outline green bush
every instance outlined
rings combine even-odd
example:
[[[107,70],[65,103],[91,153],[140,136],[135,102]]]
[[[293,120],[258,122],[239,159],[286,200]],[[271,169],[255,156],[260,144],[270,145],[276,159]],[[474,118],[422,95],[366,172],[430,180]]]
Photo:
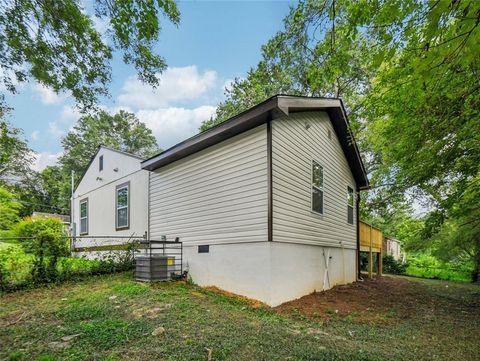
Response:
[[[383,271],[384,273],[395,274],[405,274],[408,266],[407,264],[400,261],[395,260],[393,256],[391,255],[383,255],[382,259],[383,263]]]
[[[48,283],[79,279],[86,276],[106,274],[131,270],[133,267],[133,261],[132,252],[107,252],[102,259],[95,259],[91,260],[81,257],[60,256],[55,259],[44,255],[56,251],[52,249],[50,234],[47,232],[41,235],[40,239],[43,244],[37,242],[38,250],[43,250],[43,263],[39,263],[38,259],[34,253],[25,253],[23,247],[19,244],[11,243],[4,247],[0,247],[0,290],[11,291],[24,288],[37,286]]]
[[[63,245],[58,244],[59,250],[64,255],[68,254],[69,250],[69,243],[63,223],[59,219],[55,218],[27,217],[15,225],[12,230],[15,236],[15,237],[24,238],[21,243],[26,253],[34,253],[38,247],[38,236],[46,232],[52,235],[59,242],[63,242]]]
[[[466,260],[460,259],[450,262],[442,262],[432,255],[424,253],[418,253],[408,257],[408,266],[406,274],[418,277],[456,281],[471,282],[471,273],[474,267],[473,262]]]
[[[17,237],[23,237],[21,244],[26,254],[33,254],[33,263],[31,269],[31,281],[36,284],[53,282],[57,281],[59,276],[57,266],[59,258],[69,255],[68,239],[66,236],[63,223],[59,219],[51,218],[28,217],[15,225],[13,230]]]

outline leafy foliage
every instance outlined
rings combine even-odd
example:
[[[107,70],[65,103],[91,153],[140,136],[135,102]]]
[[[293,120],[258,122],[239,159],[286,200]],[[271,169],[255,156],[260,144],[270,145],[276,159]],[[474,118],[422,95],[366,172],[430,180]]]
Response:
[[[384,273],[395,274],[405,274],[408,264],[403,262],[399,260],[398,261],[391,255],[383,255],[382,259],[383,265],[383,271]]]
[[[14,200],[14,195],[8,191],[4,188],[0,186],[0,231],[5,230],[9,230],[15,223],[19,221],[19,213],[21,209],[21,204]]]
[[[466,258],[453,260],[440,260],[435,256],[426,252],[414,253],[408,257],[408,266],[406,272],[407,275],[409,275],[426,278],[450,280],[455,281],[461,281],[466,282],[471,281],[472,275],[474,268],[474,263],[470,260]]]
[[[0,110],[0,184],[13,181],[15,178],[30,172],[29,167],[30,163],[35,159],[25,140],[21,138],[22,134],[21,129],[11,126],[8,122],[4,120]]]
[[[67,172],[74,170],[79,177],[87,167],[89,161],[100,145],[108,146],[123,151],[141,156],[147,157],[158,151],[156,140],[151,131],[133,114],[122,110],[113,116],[101,110],[97,115],[81,117],[73,128],[62,141],[64,149],[64,153],[60,160],[63,170]]]
[[[157,73],[163,71],[166,66],[164,59],[159,55],[155,54],[153,48],[159,36],[161,26],[159,16],[162,15],[175,24],[179,24],[180,16],[174,0],[148,1],[125,0],[121,1],[96,0],[94,4],[95,18],[89,16],[78,0],[39,1],[29,0],[20,1],[2,1],[0,8],[0,68],[2,72],[0,80],[10,92],[16,92],[18,83],[33,79],[57,92],[64,90],[70,92],[83,109],[88,109],[95,105],[99,96],[107,94],[107,85],[111,77],[110,61],[115,50],[122,52],[124,62],[135,66],[140,79],[154,86],[158,84]],[[94,21],[106,24],[108,31],[102,35],[96,30]]]

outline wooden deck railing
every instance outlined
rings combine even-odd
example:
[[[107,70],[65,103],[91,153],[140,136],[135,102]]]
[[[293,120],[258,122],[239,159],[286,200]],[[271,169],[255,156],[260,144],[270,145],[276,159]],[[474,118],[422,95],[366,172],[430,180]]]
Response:
[[[383,236],[383,232],[379,229],[367,223],[360,221],[360,252],[368,252],[369,256],[368,269],[369,277],[372,277],[373,273],[373,253],[377,258],[377,275],[382,275],[382,254]]]

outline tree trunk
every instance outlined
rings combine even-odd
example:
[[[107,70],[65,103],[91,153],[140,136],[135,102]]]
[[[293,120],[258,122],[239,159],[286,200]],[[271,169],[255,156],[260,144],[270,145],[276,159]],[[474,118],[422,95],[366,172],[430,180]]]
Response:
[[[474,259],[474,270],[472,274],[472,282],[476,283],[480,283],[480,239],[477,243],[477,247],[476,252]]]

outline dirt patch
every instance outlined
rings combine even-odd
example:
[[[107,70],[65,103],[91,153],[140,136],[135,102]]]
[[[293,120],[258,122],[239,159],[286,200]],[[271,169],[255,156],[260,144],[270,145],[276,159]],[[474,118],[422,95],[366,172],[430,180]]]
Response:
[[[316,292],[296,300],[285,303],[275,308],[278,313],[289,315],[299,313],[310,318],[329,320],[341,317],[349,317],[355,321],[364,322],[389,323],[406,318],[419,317],[428,318],[439,312],[448,312],[442,299],[425,292],[425,287],[403,278],[385,276],[372,279],[368,279],[348,285],[337,286],[330,290],[323,292]]]

